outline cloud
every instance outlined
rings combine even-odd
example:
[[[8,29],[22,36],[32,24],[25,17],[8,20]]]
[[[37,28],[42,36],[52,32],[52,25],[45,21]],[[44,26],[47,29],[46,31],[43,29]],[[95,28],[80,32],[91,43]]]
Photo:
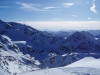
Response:
[[[88,18],[89,21],[91,18]]]
[[[24,23],[33,27],[40,30],[48,29],[48,30],[52,29],[50,30],[57,30],[66,29],[64,30],[69,29],[100,29],[100,21],[24,21],[19,23]]]
[[[71,15],[69,16],[76,17],[77,17],[77,15]]]
[[[95,9],[96,7],[95,2],[94,4],[95,0],[93,0],[93,5],[90,9],[91,11],[97,14],[97,10]]]
[[[63,3],[61,4],[65,7],[69,7],[74,5],[76,3]]]
[[[0,6],[0,8],[9,8],[11,6]]]
[[[20,9],[28,10],[35,11],[41,11],[41,9],[37,8],[41,6],[40,4],[33,4],[25,3],[17,2],[17,4],[21,5]]]
[[[51,7],[53,6],[47,7],[42,7],[42,5],[38,4],[33,4],[25,3],[17,2],[17,4],[21,5],[20,8],[21,9],[32,11],[47,11],[51,9],[57,8],[59,7]]]
[[[45,10],[57,8],[59,7],[45,7],[43,9]]]

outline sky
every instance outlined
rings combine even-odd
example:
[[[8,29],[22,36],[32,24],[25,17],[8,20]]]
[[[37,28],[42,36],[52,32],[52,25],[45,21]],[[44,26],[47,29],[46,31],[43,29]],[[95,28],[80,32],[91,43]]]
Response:
[[[42,30],[58,30],[75,29],[100,29],[100,0],[0,0],[0,19],[7,22],[17,22],[26,24],[31,26],[37,29]]]

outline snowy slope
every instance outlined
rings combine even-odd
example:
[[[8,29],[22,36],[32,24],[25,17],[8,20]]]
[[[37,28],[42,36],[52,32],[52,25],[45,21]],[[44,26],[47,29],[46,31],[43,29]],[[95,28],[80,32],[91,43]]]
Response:
[[[35,70],[39,70],[39,66],[38,68],[39,62],[29,55],[28,54],[26,55],[22,54],[19,49],[17,45],[13,43],[9,37],[5,35],[1,35],[0,38],[0,70],[1,68],[0,73],[1,71],[0,75],[5,75],[3,74],[9,75],[10,74],[11,75],[19,73],[31,71]]]
[[[66,67],[85,67],[96,68],[100,68],[100,58],[98,59],[97,59],[93,57],[86,57],[82,59],[71,64]]]
[[[27,73],[19,74],[17,75],[100,75],[100,69],[92,68],[84,68],[80,67],[82,68],[58,68],[52,69],[48,69],[37,71]]]
[[[6,71],[1,68],[0,69],[0,75],[11,75],[9,73],[5,72]]]
[[[42,70],[33,72],[25,73],[20,74],[23,75],[100,75],[100,59],[96,59],[92,57],[86,57],[76,62],[64,67],[60,68],[55,68]]]

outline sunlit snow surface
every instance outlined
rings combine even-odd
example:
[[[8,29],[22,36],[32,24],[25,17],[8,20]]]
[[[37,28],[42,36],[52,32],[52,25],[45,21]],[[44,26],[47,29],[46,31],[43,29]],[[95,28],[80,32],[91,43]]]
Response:
[[[26,44],[26,41],[11,41],[15,44]]]
[[[98,59],[93,58],[95,57],[86,57],[82,59],[71,64],[66,67],[85,67],[96,68],[100,68],[100,58]]]
[[[81,68],[83,67],[77,68],[64,68],[66,67],[62,68],[49,69],[37,71],[32,72],[28,73],[18,74],[21,75],[100,75],[100,69],[92,68]]]
[[[92,57],[86,57],[76,62],[64,67],[59,68],[55,68],[42,70],[32,72],[19,74],[20,75],[100,75],[100,59],[96,59]]]

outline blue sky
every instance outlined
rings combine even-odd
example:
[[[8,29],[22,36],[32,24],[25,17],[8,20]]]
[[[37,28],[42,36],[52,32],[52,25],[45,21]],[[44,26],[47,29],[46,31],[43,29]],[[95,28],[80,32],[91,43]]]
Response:
[[[0,19],[1,19],[5,21],[14,21],[24,23],[33,26],[33,27],[42,30],[47,29],[51,30],[50,29],[60,30],[61,29],[92,29],[99,29],[100,27],[100,0],[0,0]]]

